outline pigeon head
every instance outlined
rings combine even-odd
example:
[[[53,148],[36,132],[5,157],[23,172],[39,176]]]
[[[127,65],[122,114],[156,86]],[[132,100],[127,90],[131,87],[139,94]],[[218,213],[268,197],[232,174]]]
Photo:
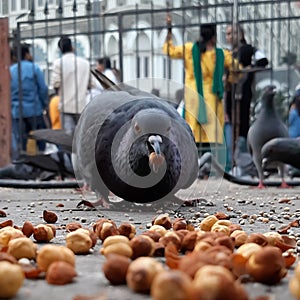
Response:
[[[273,101],[274,96],[276,93],[276,87],[272,85],[267,86],[264,90],[264,92],[262,98],[263,102],[268,103]]]
[[[276,87],[271,85],[268,85],[264,90],[261,100],[261,104],[262,104],[261,108],[266,111],[271,111],[276,113],[274,102],[274,97],[276,93]]]
[[[136,114],[132,120],[133,130],[136,136],[148,134],[170,135],[169,134],[171,127],[171,119],[169,115],[160,110],[153,108],[145,109],[140,111]]]
[[[164,155],[165,143],[168,139],[170,133],[171,127],[171,120],[170,116],[161,111],[151,108],[153,109],[145,109],[141,111],[136,114],[132,121],[132,125],[134,134],[137,139],[140,150],[141,151],[137,152],[135,147],[134,154],[142,156],[144,157],[139,160],[145,162],[145,154],[147,157],[147,161],[148,165],[153,172],[157,173],[161,170],[165,170],[165,157]],[[143,168],[145,170],[149,168]]]

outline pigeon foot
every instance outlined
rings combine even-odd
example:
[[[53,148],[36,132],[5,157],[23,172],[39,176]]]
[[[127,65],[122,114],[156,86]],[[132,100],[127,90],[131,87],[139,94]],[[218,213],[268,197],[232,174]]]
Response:
[[[264,181],[260,180],[258,186],[255,188],[262,189],[266,188],[266,187],[263,182]]]
[[[90,191],[91,190],[88,184],[84,184],[83,186],[75,189],[78,193],[79,192]]]
[[[281,188],[293,188],[284,181],[286,180],[282,180],[282,182],[280,186],[278,187]]]
[[[87,200],[83,200],[78,203],[77,206],[78,207],[80,207],[82,205],[87,206],[85,207],[95,208],[100,206],[104,208],[109,209],[111,206],[109,202],[107,201],[102,197],[101,198],[94,202],[91,202]]]

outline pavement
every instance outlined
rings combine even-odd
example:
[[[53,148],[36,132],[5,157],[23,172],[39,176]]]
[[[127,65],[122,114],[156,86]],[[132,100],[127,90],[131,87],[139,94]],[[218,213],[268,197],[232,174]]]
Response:
[[[231,216],[231,222],[240,224],[246,232],[265,232],[274,231],[296,219],[299,220],[300,212],[300,187],[285,189],[270,187],[263,189],[251,188],[230,183],[220,178],[211,178],[207,180],[198,180],[187,190],[178,192],[178,196],[184,199],[198,198],[203,200],[195,207],[185,207],[180,209],[180,214],[197,226],[206,215],[218,212],[224,212]],[[138,233],[145,231],[155,216],[161,213],[168,212],[172,218],[179,205],[164,203],[142,206],[136,206],[129,208],[105,210],[96,210],[76,209],[76,205],[83,197],[89,200],[95,199],[95,195],[91,192],[80,193],[72,189],[24,189],[0,188],[0,210],[4,210],[8,216],[0,219],[0,223],[8,219],[13,220],[14,224],[20,226],[27,220],[36,225],[44,222],[42,215],[44,209],[54,211],[58,216],[58,220],[55,225],[59,228],[54,239],[49,243],[54,244],[65,245],[66,232],[62,227],[68,223],[76,221],[81,222],[83,226],[91,228],[94,222],[103,216],[113,219],[118,225],[126,221],[135,224]],[[104,299],[121,299],[126,300],[151,299],[149,295],[145,295],[133,293],[127,286],[111,286],[102,273],[102,265],[105,259],[99,252],[102,243],[99,240],[90,255],[76,255],[76,270],[78,274],[73,283],[62,286],[49,285],[44,279],[32,280],[26,280],[14,299],[72,300],[76,295],[102,295]],[[281,282],[273,287],[257,283],[246,283],[245,287],[251,300],[260,295],[267,295],[272,299],[294,299],[289,291],[288,283],[293,273],[293,267]],[[300,239],[300,231],[298,227],[293,227],[290,234]],[[39,248],[45,244],[38,244]],[[119,200],[113,197],[112,201]],[[285,198],[289,201],[281,201]]]

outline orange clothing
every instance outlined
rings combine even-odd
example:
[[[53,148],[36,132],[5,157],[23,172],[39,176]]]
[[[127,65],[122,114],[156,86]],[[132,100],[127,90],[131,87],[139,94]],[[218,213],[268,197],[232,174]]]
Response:
[[[62,127],[60,117],[60,112],[58,107],[59,105],[59,96],[57,95],[51,98],[49,105],[49,114],[51,122],[51,128],[54,129],[61,129]]]

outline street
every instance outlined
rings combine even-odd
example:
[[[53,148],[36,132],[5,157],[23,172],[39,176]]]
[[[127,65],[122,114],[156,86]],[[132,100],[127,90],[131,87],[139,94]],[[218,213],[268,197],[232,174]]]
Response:
[[[247,233],[258,232],[262,233],[277,230],[284,225],[299,219],[300,209],[299,187],[287,189],[281,189],[274,187],[269,187],[265,189],[259,189],[236,185],[219,178],[213,178],[206,181],[197,180],[191,188],[178,194],[183,199],[197,198],[206,200],[206,203],[201,201],[197,207],[184,207],[179,210],[181,215],[192,222],[196,227],[206,215],[218,212],[223,212],[229,215],[232,222],[240,225]],[[110,218],[119,225],[123,222],[129,222],[135,225],[138,233],[145,231],[155,216],[161,213],[169,212],[172,219],[175,210],[178,206],[170,204],[139,206],[121,209],[103,210],[94,210],[76,209],[76,205],[83,197],[80,193],[72,189],[41,190],[0,188],[0,210],[6,211],[7,217],[0,219],[0,223],[11,218],[16,226],[22,226],[27,219],[34,225],[45,223],[42,216],[43,210],[49,210],[55,212],[58,216],[56,237],[49,243],[54,244],[65,245],[66,231],[63,226],[71,222],[80,222],[83,227],[92,228],[93,223],[102,217]],[[127,286],[111,286],[102,272],[102,265],[105,259],[99,252],[102,241],[98,240],[93,252],[87,255],[76,255],[76,270],[78,274],[73,283],[60,286],[50,285],[44,279],[32,280],[25,279],[23,286],[14,299],[50,299],[67,300],[79,295],[94,295],[103,296],[103,299],[151,299],[149,295],[145,295],[133,293]],[[283,280],[275,286],[268,286],[257,283],[250,283],[244,284],[252,300],[259,295],[273,295],[275,299],[294,299],[289,291],[288,283],[293,273],[292,268]],[[293,226],[292,233],[298,239],[300,235],[299,228]],[[95,199],[95,195],[90,192],[85,192],[84,197],[90,200]],[[45,244],[38,244],[39,248]]]

